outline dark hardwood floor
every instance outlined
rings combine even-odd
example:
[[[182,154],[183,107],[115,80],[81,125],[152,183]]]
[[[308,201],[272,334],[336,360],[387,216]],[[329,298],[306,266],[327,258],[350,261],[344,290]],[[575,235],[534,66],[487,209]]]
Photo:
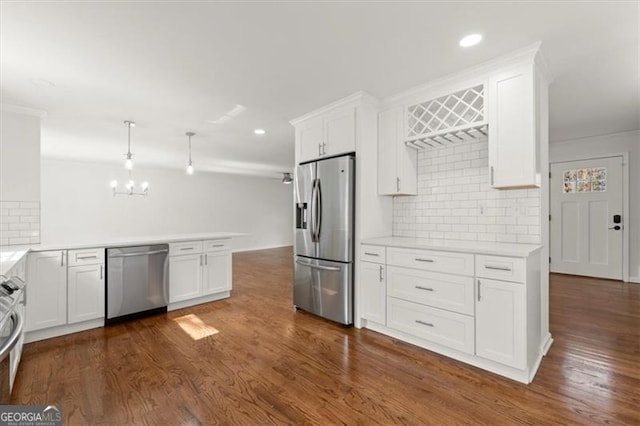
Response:
[[[26,345],[12,400],[13,404],[62,404],[65,424],[145,424],[156,425],[239,424],[246,425],[281,424],[508,424],[640,424],[640,285],[559,275],[551,277],[551,331],[555,340],[532,385],[524,385],[370,331],[345,328],[293,310],[291,296],[292,266],[291,248],[234,254],[234,291],[230,299],[123,324]]]

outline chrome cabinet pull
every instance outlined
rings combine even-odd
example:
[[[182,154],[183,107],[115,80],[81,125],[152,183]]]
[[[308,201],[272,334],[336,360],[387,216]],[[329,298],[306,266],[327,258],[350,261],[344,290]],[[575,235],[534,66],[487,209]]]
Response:
[[[491,184],[493,187],[494,183],[494,168],[492,165],[490,168],[490,176]]]
[[[212,245],[211,247],[224,247],[224,244],[214,244],[216,245]]]
[[[428,291],[434,291],[434,289],[432,288],[430,288],[422,286],[417,285],[417,286],[414,287],[417,289]]]
[[[100,265],[100,278],[102,281],[103,277],[103,265]]]
[[[484,266],[486,269],[504,271],[511,272],[512,270],[511,268],[507,267],[500,267],[496,266],[484,265]]]
[[[477,299],[479,301],[481,301],[481,281],[479,280],[477,281],[478,289],[477,294],[478,292]]]
[[[77,256],[77,259],[80,260],[96,259],[99,257],[94,255],[92,256]]]
[[[382,282],[383,282],[384,278],[383,273],[383,266],[381,265],[379,265],[379,281]]]
[[[208,265],[208,254],[205,253],[205,265]]]
[[[427,326],[432,327],[434,327],[434,325],[435,324],[426,322],[419,320],[415,320],[416,323]]]
[[[416,258],[415,257],[415,261],[422,262],[433,263],[436,262],[432,259]]]
[[[400,179],[398,176],[396,179],[397,192],[400,192]]]
[[[191,247],[182,247],[184,248],[180,248],[180,251],[185,251],[192,250],[195,248]]]
[[[61,257],[60,266],[64,266],[64,251],[61,251]]]
[[[365,255],[378,257],[379,255],[378,253],[364,252]]]

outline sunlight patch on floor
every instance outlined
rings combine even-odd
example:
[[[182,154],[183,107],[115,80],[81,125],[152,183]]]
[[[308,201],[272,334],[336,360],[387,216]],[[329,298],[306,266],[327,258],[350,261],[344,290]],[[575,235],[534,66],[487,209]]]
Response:
[[[219,333],[219,330],[204,323],[199,317],[194,314],[189,314],[184,316],[177,318],[173,320],[179,325],[182,330],[186,333],[194,340],[199,340],[203,338],[211,336]]]

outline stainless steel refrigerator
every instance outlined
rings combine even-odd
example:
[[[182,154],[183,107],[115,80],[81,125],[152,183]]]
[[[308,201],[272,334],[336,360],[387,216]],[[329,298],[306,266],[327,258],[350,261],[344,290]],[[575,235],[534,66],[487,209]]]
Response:
[[[355,159],[353,155],[346,155],[302,164],[296,168],[294,192],[295,214],[294,305],[298,308],[346,325],[353,324],[353,270],[354,248],[354,191]]]

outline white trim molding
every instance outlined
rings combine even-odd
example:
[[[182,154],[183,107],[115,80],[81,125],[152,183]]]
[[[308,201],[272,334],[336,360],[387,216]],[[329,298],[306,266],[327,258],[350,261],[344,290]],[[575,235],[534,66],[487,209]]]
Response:
[[[47,111],[33,108],[26,107],[15,105],[6,104],[2,103],[4,104],[0,104],[0,110],[4,112],[10,112],[25,115],[35,116],[36,117],[43,118],[47,116]]]

